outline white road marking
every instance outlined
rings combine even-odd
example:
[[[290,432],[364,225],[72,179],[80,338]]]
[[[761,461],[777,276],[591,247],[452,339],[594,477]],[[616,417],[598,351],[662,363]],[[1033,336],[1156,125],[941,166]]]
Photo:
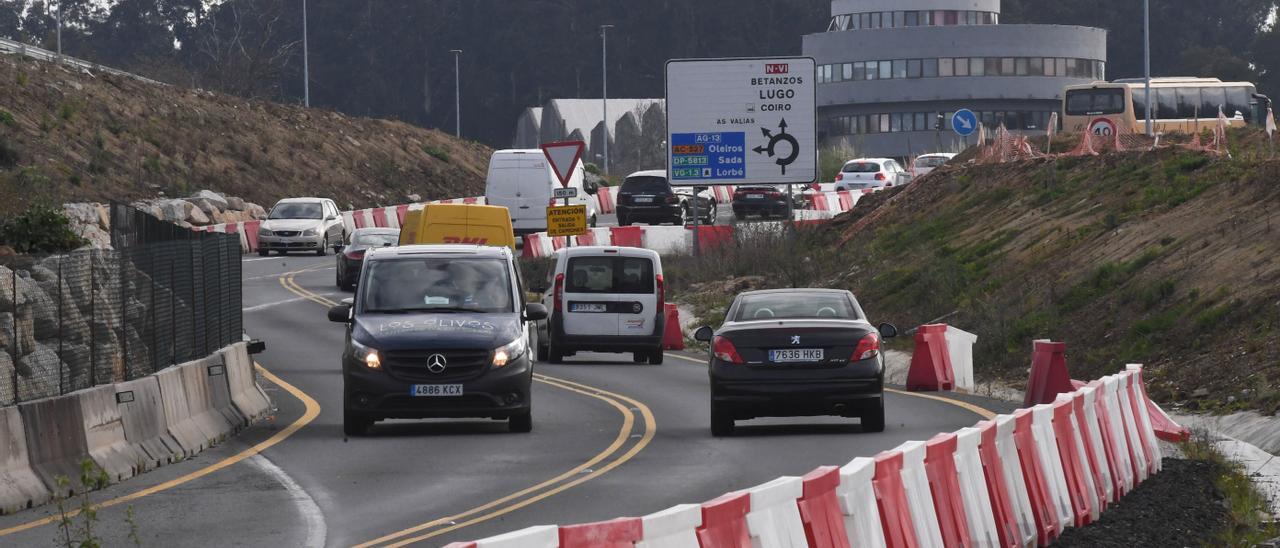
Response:
[[[300,546],[324,548],[327,536],[327,527],[323,513],[312,497],[284,471],[262,455],[258,454],[250,458],[248,462],[276,480],[289,494],[297,510],[303,519],[303,523],[306,531],[304,540]]]

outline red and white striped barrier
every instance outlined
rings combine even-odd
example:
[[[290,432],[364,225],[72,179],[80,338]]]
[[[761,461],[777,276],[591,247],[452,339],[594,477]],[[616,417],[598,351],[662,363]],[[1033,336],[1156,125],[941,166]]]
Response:
[[[796,502],[803,494],[803,481],[798,477],[782,477],[748,490],[750,497],[750,510],[746,516],[747,525],[753,546],[763,548],[803,548],[808,546],[804,525]]]
[[[836,495],[844,521],[847,540],[850,546],[878,548],[886,546],[885,535],[877,500],[877,492],[872,482],[876,472],[876,463],[874,459],[862,457],[854,459],[840,469],[839,484],[836,489]]]
[[[683,504],[641,518],[643,539],[635,544],[636,548],[699,548],[697,530],[702,524],[702,508],[695,504]]]

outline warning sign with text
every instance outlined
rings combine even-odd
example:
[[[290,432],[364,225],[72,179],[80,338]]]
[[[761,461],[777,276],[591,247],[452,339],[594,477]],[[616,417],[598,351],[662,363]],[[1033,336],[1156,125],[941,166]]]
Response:
[[[569,206],[551,206],[546,209],[548,227],[547,232],[548,236],[575,236],[585,234],[587,229],[586,205],[571,205]]]
[[[668,176],[673,185],[803,184],[817,181],[817,157],[815,65],[813,58],[763,58],[759,59],[714,59],[669,61],[666,68],[668,145]]]

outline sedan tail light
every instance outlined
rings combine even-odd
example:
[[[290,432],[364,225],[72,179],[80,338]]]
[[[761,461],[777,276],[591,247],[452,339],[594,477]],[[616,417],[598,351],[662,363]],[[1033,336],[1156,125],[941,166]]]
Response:
[[[852,357],[852,361],[860,361],[876,357],[880,353],[881,345],[880,337],[877,333],[873,332],[864,336],[858,343]]]
[[[728,363],[735,364],[742,364],[743,361],[736,348],[730,340],[722,336],[717,336],[713,339],[712,352],[716,358]]]
[[[564,283],[565,277],[563,273],[561,273],[556,275],[554,284],[553,295],[553,299],[554,311],[558,313],[563,310],[562,305],[564,289]]]
[[[366,250],[362,249],[360,250],[348,251],[343,254],[347,259],[354,260],[362,260],[365,254]]]
[[[842,181],[844,176],[843,177],[843,172],[838,172],[835,178],[835,181]]]
[[[886,180],[886,177],[883,172],[880,172],[876,173],[875,178],[878,181],[882,181]]]
[[[769,199],[777,200],[782,198],[782,193],[777,191],[771,191],[767,193],[767,195]]]
[[[677,196],[673,194],[672,195],[668,195],[665,199],[666,204],[671,204],[673,205],[678,203],[679,201]]]
[[[631,196],[623,194],[619,194],[616,199],[616,203],[620,205],[626,204],[630,202]]]

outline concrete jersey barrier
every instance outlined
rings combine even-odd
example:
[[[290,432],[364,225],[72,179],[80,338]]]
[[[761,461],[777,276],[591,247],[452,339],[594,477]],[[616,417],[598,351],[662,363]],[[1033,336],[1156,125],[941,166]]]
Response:
[[[171,463],[176,455],[184,454],[182,446],[169,432],[159,381],[153,375],[136,380],[115,384],[115,397],[122,420],[126,440],[143,451],[148,458],[144,463],[143,470],[148,470]]]
[[[214,437],[204,431],[194,419],[186,394],[181,370],[171,367],[156,373],[155,376],[160,387],[167,431],[178,443],[183,457],[190,457],[211,446]]]
[[[270,400],[257,384],[255,378],[253,361],[248,352],[246,343],[236,343],[222,351],[223,361],[226,366],[226,379],[230,389],[230,398],[239,414],[250,422],[257,420],[270,412],[271,408]]]
[[[79,398],[69,395],[21,403],[18,407],[24,425],[30,466],[51,493],[64,495],[81,491],[78,481],[81,470],[80,464],[89,454],[84,432],[84,427]],[[72,480],[64,493],[58,485],[58,476]]]
[[[0,514],[8,514],[47,502],[51,498],[49,490],[31,467],[22,416],[17,407],[0,408]]]
[[[129,443],[125,435],[124,423],[116,403],[116,393],[114,385],[103,385],[73,393],[79,400],[88,451],[93,460],[108,476],[112,483],[130,478],[142,468],[147,459],[146,453],[139,447]]]

